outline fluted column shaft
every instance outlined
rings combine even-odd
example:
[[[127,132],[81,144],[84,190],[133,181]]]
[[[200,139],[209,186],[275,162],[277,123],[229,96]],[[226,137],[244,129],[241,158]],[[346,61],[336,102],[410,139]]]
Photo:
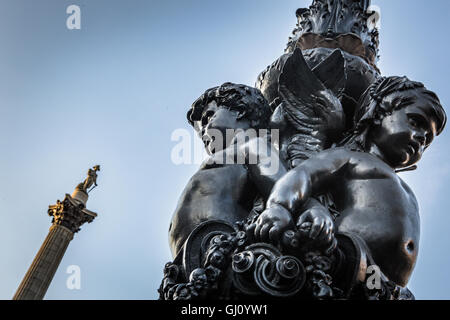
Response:
[[[52,225],[46,238],[13,298],[15,300],[42,300],[44,297],[65,253],[68,246],[74,235],[68,228],[60,225]]]

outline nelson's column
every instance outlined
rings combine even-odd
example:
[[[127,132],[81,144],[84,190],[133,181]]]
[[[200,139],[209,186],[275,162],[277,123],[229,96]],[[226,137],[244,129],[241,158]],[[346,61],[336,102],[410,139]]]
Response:
[[[48,211],[49,216],[53,217],[51,226],[48,234],[32,263],[13,298],[13,300],[42,300],[45,295],[70,242],[83,224],[92,222],[95,218],[97,214],[87,209],[86,205],[88,198],[88,192],[97,186],[97,171],[101,171],[98,165],[88,170],[88,177],[76,187],[72,195],[66,194],[62,202],[58,200],[55,205],[50,205]]]

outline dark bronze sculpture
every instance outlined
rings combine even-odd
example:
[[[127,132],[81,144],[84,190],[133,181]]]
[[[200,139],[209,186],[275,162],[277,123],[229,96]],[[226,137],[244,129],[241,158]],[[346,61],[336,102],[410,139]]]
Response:
[[[174,262],[166,265],[162,284],[159,290],[161,299],[176,300],[211,298],[228,299],[263,297],[302,299],[415,299],[406,287],[417,259],[420,233],[418,204],[412,191],[396,174],[401,171],[414,170],[423,153],[443,130],[446,123],[446,114],[436,94],[426,89],[422,83],[412,81],[405,77],[381,77],[375,63],[378,52],[378,31],[368,27],[370,0],[344,0],[334,1],[314,0],[310,8],[296,11],[299,22],[284,54],[260,75],[255,88],[228,83],[209,90],[194,104],[187,118],[203,139],[210,156],[187,186],[172,220],[170,238]],[[231,130],[234,134],[226,139],[216,139]],[[269,131],[279,132],[279,139],[273,139]],[[254,129],[269,129],[252,135]],[[372,269],[377,280],[373,283]]]
[[[205,162],[197,173],[192,177],[181,198],[170,228],[170,239],[172,252],[175,256],[180,250],[190,233],[201,223],[210,220],[220,220],[232,223],[246,219],[253,206],[253,201],[258,189],[252,182],[244,165],[230,164],[215,164],[214,159],[221,159],[236,148],[237,139],[224,145],[215,145],[211,139],[211,130],[219,130],[225,136],[225,129],[240,129],[245,130],[251,128],[263,128],[268,126],[271,112],[267,103],[258,90],[246,86],[227,83],[219,87],[210,89],[194,103],[188,114],[188,119],[195,128],[203,140],[212,158]]]

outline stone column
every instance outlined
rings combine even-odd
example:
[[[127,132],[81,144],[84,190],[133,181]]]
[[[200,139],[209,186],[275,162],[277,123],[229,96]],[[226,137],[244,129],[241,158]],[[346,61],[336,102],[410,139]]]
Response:
[[[72,195],[67,194],[62,202],[58,200],[57,204],[49,206],[48,214],[53,217],[52,224],[48,234],[12,300],[41,300],[43,299],[61,261],[69,244],[82,225],[87,222],[89,223],[93,221],[97,214],[85,208],[88,197],[87,192],[78,187]]]

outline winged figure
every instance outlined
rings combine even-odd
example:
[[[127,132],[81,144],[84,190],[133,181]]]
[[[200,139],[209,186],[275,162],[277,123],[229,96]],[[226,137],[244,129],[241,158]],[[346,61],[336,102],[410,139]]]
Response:
[[[319,65],[311,70],[307,64],[300,49],[296,49],[285,62],[279,80],[279,93],[282,100],[280,107],[285,118],[293,133],[288,141],[286,148],[287,157],[294,168],[300,161],[307,159],[313,154],[326,149],[339,140],[345,128],[346,117],[339,98],[344,89],[346,79],[344,66],[345,61],[339,49],[335,51]]]

